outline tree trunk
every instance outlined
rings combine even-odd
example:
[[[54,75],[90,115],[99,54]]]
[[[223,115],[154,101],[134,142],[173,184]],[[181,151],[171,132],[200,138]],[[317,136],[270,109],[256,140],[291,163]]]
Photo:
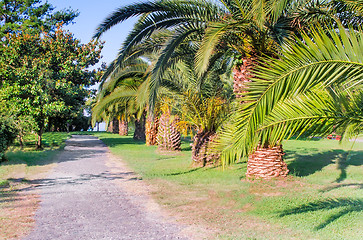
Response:
[[[112,133],[113,131],[113,120],[111,120],[108,125],[107,132],[108,132]]]
[[[204,166],[210,163],[216,162],[215,161],[219,159],[219,154],[215,153],[212,153],[210,149],[210,145],[215,138],[216,136],[215,132],[204,131],[200,131],[195,135],[193,139],[192,152],[192,160],[198,165]]]
[[[181,135],[177,128],[177,124],[180,120],[178,116],[175,117],[174,120],[171,120],[170,113],[163,113],[160,118],[159,123],[157,138],[157,142],[159,150],[174,151],[180,151],[181,149]]]
[[[282,145],[273,147],[267,146],[263,147],[259,147],[249,156],[246,177],[251,179],[252,178],[256,178],[269,179],[275,177],[285,177],[289,171],[286,164],[283,160],[283,154]],[[242,59],[242,64],[238,66],[233,70],[234,84],[234,92],[237,98],[241,98],[245,96],[248,91],[248,83],[251,82],[253,66],[257,64],[254,57],[250,58],[246,58]]]
[[[147,146],[156,145],[157,143],[157,138],[159,123],[159,118],[157,117],[152,118],[151,116],[148,116],[147,120],[146,118],[145,130],[146,140],[146,144]]]
[[[233,90],[236,96],[236,98],[240,98],[244,96],[247,91],[248,93],[247,86],[248,82],[251,82],[250,78],[252,77],[252,74],[251,74],[254,63],[255,62],[253,58],[245,58],[242,60],[242,64],[238,65],[233,71],[233,75],[234,81]]]
[[[22,135],[18,135],[19,139],[20,150],[21,149],[22,151],[24,146],[23,141],[23,136]]]
[[[112,128],[113,126],[112,131],[112,133],[117,134],[119,133],[119,124],[117,119],[113,119]]]
[[[127,136],[128,134],[128,122],[126,121],[119,120],[119,135],[123,136]]]
[[[38,136],[36,147],[37,150],[42,150],[42,138],[43,128],[41,128],[38,132],[37,134]]]
[[[144,114],[140,120],[136,119],[135,122],[135,130],[133,138],[135,140],[140,140],[144,141],[145,139],[145,117]]]
[[[283,161],[283,157],[284,153],[281,145],[273,147],[259,147],[248,157],[247,171],[246,175],[247,179],[269,179],[277,177],[286,177],[289,171],[287,168],[287,164]]]

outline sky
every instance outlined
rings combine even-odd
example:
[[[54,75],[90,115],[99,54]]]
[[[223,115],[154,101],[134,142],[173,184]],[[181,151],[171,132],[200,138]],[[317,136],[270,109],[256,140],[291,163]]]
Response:
[[[58,10],[69,8],[76,10],[81,14],[74,20],[75,23],[68,26],[65,28],[71,31],[77,39],[81,40],[82,43],[86,43],[90,41],[98,25],[103,22],[103,20],[118,8],[135,2],[135,0],[101,0],[103,1],[95,0],[48,0],[48,2],[54,6]],[[100,39],[105,42],[104,47],[102,50],[102,58],[96,68],[99,67],[102,62],[106,62],[108,64],[115,59],[120,48],[128,33],[132,29],[133,25],[136,21],[136,19],[130,19],[115,26],[104,34]],[[105,123],[100,123],[100,130],[105,131]],[[93,88],[97,88],[96,84]]]
[[[81,14],[75,19],[75,23],[66,27],[68,29],[73,33],[76,38],[81,40],[82,43],[86,43],[90,41],[98,25],[108,16],[118,8],[136,2],[135,0],[105,0],[101,1],[97,0],[49,0],[47,1],[59,10],[71,7],[73,10],[77,10]],[[124,41],[128,33],[131,29],[136,20],[137,19],[131,19],[117,25],[104,34],[101,38],[105,43],[102,53],[103,57],[100,62],[105,62],[108,64],[115,59],[123,41]]]

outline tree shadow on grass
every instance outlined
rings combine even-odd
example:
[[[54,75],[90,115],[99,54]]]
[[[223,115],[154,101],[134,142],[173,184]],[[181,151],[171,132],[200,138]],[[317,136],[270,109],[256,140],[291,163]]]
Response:
[[[313,174],[318,171],[320,171],[325,167],[332,164],[337,164],[337,167],[341,174],[337,177],[336,182],[340,182],[347,178],[347,174],[346,170],[348,166],[359,166],[363,165],[363,151],[352,151],[350,152],[342,150],[332,150],[324,152],[313,154],[304,155],[302,154],[298,154],[294,151],[286,151],[286,155],[295,159],[287,164],[291,174],[302,177],[307,176]]]
[[[319,191],[322,192],[327,192],[340,188],[346,187],[358,189],[363,189],[363,184],[361,183],[349,183],[347,184],[337,184],[330,186],[324,188]]]
[[[340,208],[340,211],[331,215],[322,223],[315,227],[315,230],[319,230],[324,228],[331,223],[343,216],[352,212],[363,212],[363,199],[338,198],[336,199],[329,199],[321,201],[317,201],[302,205],[295,208],[289,209],[282,212],[279,216],[280,217],[311,212],[314,212],[322,210],[327,210]]]
[[[145,145],[145,141],[138,141],[134,140],[130,135],[129,137],[111,138],[100,138],[101,141],[105,143],[108,147],[115,147],[121,145]]]
[[[163,174],[163,176],[175,176],[182,175],[195,172],[200,170],[204,168],[201,167],[197,167],[199,168],[194,168],[186,171],[182,171],[176,172],[171,173]]]

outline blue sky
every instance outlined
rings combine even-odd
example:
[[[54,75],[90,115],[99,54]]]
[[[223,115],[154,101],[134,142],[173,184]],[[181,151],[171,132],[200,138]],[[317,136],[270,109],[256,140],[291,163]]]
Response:
[[[52,4],[58,10],[71,7],[71,8],[80,12],[80,16],[75,19],[75,24],[66,27],[75,35],[76,38],[81,40],[83,44],[91,40],[91,38],[97,27],[107,16],[118,8],[138,1],[131,0],[105,0],[101,1],[97,0],[48,0],[48,2]],[[136,20],[137,19],[130,19],[116,26],[104,34],[100,39],[106,42],[103,49],[101,62],[106,62],[107,64],[114,60],[120,47]]]
[[[98,25],[110,14],[118,8],[138,1],[130,0],[105,0],[101,1],[97,0],[48,0],[48,2],[52,4],[58,10],[71,7],[71,8],[80,12],[80,16],[75,19],[75,24],[66,27],[73,33],[76,38],[81,40],[82,43],[86,43],[90,41]],[[105,33],[101,38],[101,40],[106,41],[102,53],[103,57],[100,62],[105,62],[108,64],[115,59],[123,41],[124,41],[128,33],[131,29],[136,20],[137,19],[130,19],[114,27]],[[100,123],[100,130],[105,131],[105,123]],[[93,87],[97,89],[97,85]],[[99,67],[99,64],[95,67]]]

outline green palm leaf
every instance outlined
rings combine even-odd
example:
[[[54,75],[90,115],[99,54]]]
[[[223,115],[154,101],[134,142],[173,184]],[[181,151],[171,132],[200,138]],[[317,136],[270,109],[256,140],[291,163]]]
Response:
[[[236,117],[236,128],[233,146],[227,149],[233,152],[240,151],[245,155],[252,151],[261,139],[255,137],[258,130],[277,105],[285,99],[292,97],[296,97],[300,94],[304,94],[317,85],[321,84],[325,87],[329,87],[338,84],[343,89],[357,87],[363,80],[363,35],[361,31],[357,32],[352,30],[348,31],[340,27],[338,32],[332,29],[326,33],[320,28],[313,30],[311,36],[302,33],[303,40],[296,39],[296,43],[291,43],[282,50],[282,56],[280,60],[272,59],[268,59],[261,61],[266,63],[259,67],[255,73],[255,77],[250,85],[248,95],[245,100],[249,102],[242,109]],[[233,154],[227,154],[227,156],[233,156]],[[232,160],[224,160],[228,162]],[[267,140],[266,137],[262,140]]]

